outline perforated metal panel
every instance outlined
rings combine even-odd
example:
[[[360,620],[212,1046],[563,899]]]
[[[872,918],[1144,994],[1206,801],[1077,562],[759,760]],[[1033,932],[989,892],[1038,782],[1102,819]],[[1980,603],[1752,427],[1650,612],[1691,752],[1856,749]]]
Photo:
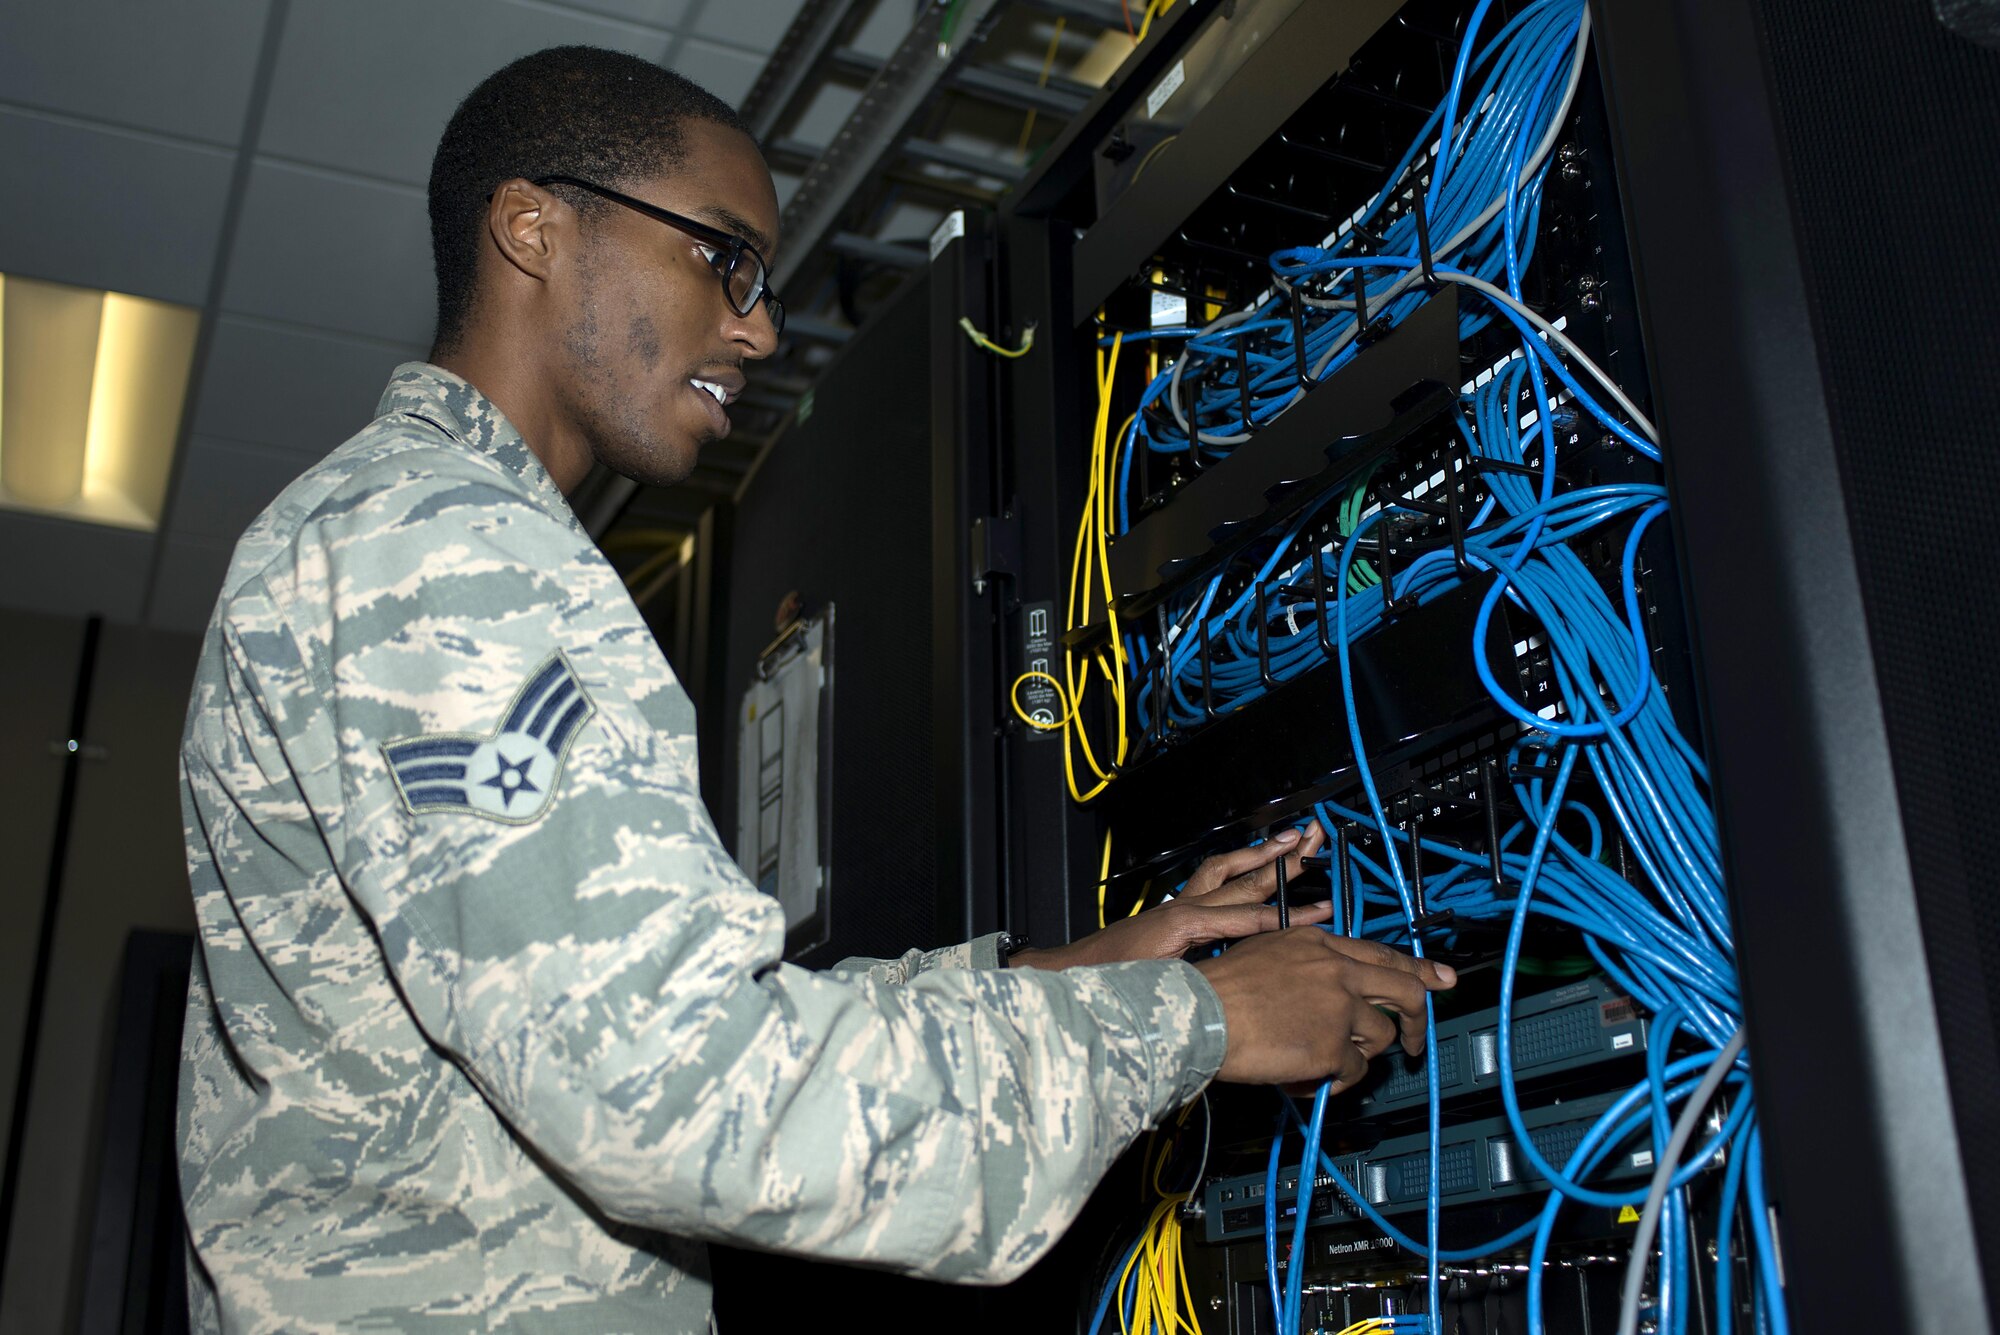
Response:
[[[1511,1029],[1511,1058],[1516,1069],[1521,1070],[1596,1050],[1601,1040],[1601,1027],[1595,1008],[1572,1007],[1515,1021]]]
[[[2000,834],[2000,812],[1984,779],[2000,749],[2000,697],[1993,688],[2000,657],[2000,552],[1992,519],[2000,492],[2000,332],[1991,314],[2000,290],[2000,252],[1991,243],[2000,208],[2000,54],[1946,29],[1927,0],[1764,0],[1758,4],[1794,201],[1805,283],[1814,314],[1838,451],[1969,1187],[1989,1275],[2000,1243],[2000,886],[1981,861]]]

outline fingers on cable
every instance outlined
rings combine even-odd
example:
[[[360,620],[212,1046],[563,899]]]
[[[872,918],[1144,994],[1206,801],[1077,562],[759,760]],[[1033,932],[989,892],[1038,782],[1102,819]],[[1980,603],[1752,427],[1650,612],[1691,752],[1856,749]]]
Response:
[[[1402,970],[1350,961],[1345,965],[1343,979],[1349,994],[1373,1007],[1380,1007],[1396,1015],[1403,1047],[1413,1056],[1421,1053],[1424,1045],[1425,989],[1415,976]]]
[[[1254,904],[1196,904],[1184,906],[1191,926],[1186,934],[1186,948],[1216,941],[1237,939],[1275,931],[1280,927],[1278,912],[1274,905]],[[1293,928],[1315,925],[1331,917],[1331,906],[1325,903],[1292,910],[1289,922]]]
[[[1344,1050],[1337,1055],[1337,1064],[1331,1076],[1338,1091],[1345,1090],[1357,1084],[1366,1076],[1369,1065],[1369,1058],[1358,1043],[1351,1042],[1343,1045]]]
[[[1297,831],[1299,838],[1285,858],[1285,867],[1288,878],[1296,878],[1304,873],[1304,859],[1317,853],[1324,846],[1326,835],[1319,823],[1315,820],[1308,822]],[[1264,875],[1270,876],[1274,874],[1267,870]],[[1275,889],[1274,878],[1271,887]]]
[[[1371,1005],[1358,1008],[1352,1028],[1352,1036],[1354,1043],[1367,1059],[1371,1060],[1387,1051],[1399,1041],[1400,1033],[1396,1018]]]
[[[1359,963],[1400,971],[1418,980],[1425,989],[1435,990],[1456,986],[1456,973],[1451,968],[1429,959],[1421,959],[1380,942],[1364,939],[1328,934],[1328,947]]]
[[[1332,915],[1332,905],[1326,901],[1313,904],[1292,907],[1289,916],[1289,924],[1293,927],[1310,926],[1319,924],[1330,920]],[[1276,908],[1267,909],[1274,927],[1277,921]]]
[[[1190,878],[1182,897],[1226,895],[1229,902],[1254,902],[1258,898],[1268,898],[1275,883],[1275,874],[1268,870],[1281,854],[1296,846],[1295,842],[1287,842],[1289,831],[1262,843],[1204,859]],[[1266,887],[1260,897],[1252,893],[1259,884]]]
[[[1195,904],[1183,906],[1189,925],[1186,935],[1186,948],[1223,940],[1232,940],[1272,931],[1279,925],[1275,908],[1256,904],[1228,905]]]

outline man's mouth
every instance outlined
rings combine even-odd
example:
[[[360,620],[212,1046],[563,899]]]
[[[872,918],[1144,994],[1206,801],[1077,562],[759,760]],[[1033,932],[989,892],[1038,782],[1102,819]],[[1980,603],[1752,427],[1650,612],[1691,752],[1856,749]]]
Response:
[[[719,381],[693,377],[688,383],[702,401],[711,419],[717,439],[728,436],[731,426],[730,420],[725,410],[727,403],[734,397],[729,386]]]

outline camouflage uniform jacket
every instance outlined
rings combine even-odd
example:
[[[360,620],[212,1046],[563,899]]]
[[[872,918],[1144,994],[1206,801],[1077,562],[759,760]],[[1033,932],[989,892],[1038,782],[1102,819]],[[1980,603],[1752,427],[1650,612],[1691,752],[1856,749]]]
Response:
[[[1017,1276],[1061,1234],[1112,1159],[1146,1126],[1196,1094],[1220,1064],[1225,1034],[1215,994],[1187,964],[1155,961],[1057,973],[993,968],[991,941],[815,974],[783,963],[781,909],[749,884],[725,852],[698,795],[692,707],[634,606],[543,468],[491,401],[440,368],[412,363],[396,371],[373,423],[286,489],[240,540],[206,639],[182,748],[183,806],[201,941],[188,1003],[179,1115],[195,1328],[202,1331],[611,1332],[707,1329],[706,1238],[979,1284]]]

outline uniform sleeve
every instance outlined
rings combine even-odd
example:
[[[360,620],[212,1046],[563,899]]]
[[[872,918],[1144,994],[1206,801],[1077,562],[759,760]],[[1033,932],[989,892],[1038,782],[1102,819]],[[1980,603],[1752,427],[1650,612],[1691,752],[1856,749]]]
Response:
[[[719,842],[695,785],[692,710],[615,574],[581,532],[548,516],[470,460],[430,451],[360,475],[306,526],[281,578],[268,572],[241,593],[242,622],[284,642],[235,647],[258,707],[275,721],[351,892],[371,920],[411,1012],[533,1149],[611,1217],[649,1228],[971,1282],[1003,1282],[1021,1273],[1058,1238],[1113,1158],[1146,1126],[1195,1095],[1219,1067],[1226,1042],[1219,1002],[1199,973],[1181,962],[1145,962],[1063,972],[941,967],[817,975],[782,963],[782,910],[746,881]]]
[[[889,983],[905,983],[923,973],[936,969],[988,969],[1002,967],[1004,962],[999,953],[1000,933],[991,933],[961,944],[926,951],[911,950],[892,960],[851,957],[832,966],[831,971],[838,974],[864,974],[878,981]]]

